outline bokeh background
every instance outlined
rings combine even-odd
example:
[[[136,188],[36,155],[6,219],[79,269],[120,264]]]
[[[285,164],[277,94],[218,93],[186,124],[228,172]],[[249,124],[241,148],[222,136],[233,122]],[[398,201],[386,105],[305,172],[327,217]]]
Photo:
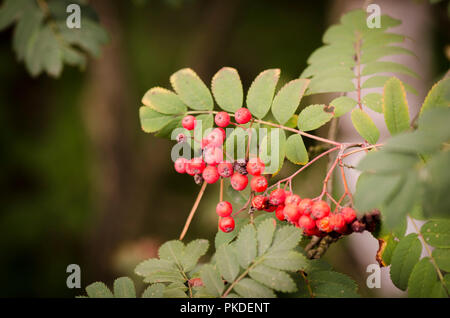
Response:
[[[363,1],[177,0],[120,1],[116,0],[91,0],[92,4],[110,35],[110,41],[98,59],[92,59],[84,72],[67,66],[58,80],[44,75],[32,79],[23,65],[17,62],[12,49],[12,29],[0,32],[0,297],[73,297],[85,292],[66,288],[67,264],[80,264],[83,286],[100,279],[110,284],[116,276],[129,275],[139,282],[132,272],[135,265],[143,259],[154,256],[160,243],[178,237],[199,188],[189,177],[176,174],[172,166],[170,152],[173,141],[157,138],[141,131],[138,116],[141,96],[152,86],[170,87],[169,76],[180,68],[191,67],[208,83],[215,72],[224,65],[237,68],[246,89],[261,70],[277,67],[282,71],[281,83],[299,76],[313,50],[320,46],[323,32],[347,10],[365,5]],[[433,82],[449,68],[450,25],[447,13],[447,0],[432,5],[427,1],[398,0],[394,1],[374,1],[382,7],[382,12],[403,20],[405,33],[415,40],[409,44],[417,53],[419,61],[414,69],[423,77],[416,84],[421,101]],[[325,258],[338,270],[348,274],[360,284],[362,296],[402,296],[392,289],[368,290],[365,286],[367,262],[374,262],[373,249],[369,261],[360,258],[366,251],[346,238],[331,247]],[[211,187],[207,192],[188,233],[187,240],[200,237],[212,239],[217,229],[214,208],[218,198],[218,188]],[[326,163],[320,163],[307,170],[295,185],[297,192],[306,196],[318,193]],[[330,101],[329,96],[317,96],[315,101]],[[294,168],[288,165],[281,172],[287,174]],[[314,102],[310,98],[302,101],[302,106]],[[318,133],[326,134],[326,128]]]

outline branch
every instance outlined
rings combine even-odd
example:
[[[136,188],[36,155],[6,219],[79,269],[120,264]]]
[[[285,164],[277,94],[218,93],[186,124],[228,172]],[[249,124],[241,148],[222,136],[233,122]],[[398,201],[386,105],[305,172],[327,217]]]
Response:
[[[181,234],[180,235],[179,240],[183,240],[184,236],[185,236],[193,217],[197,209],[205,190],[207,183],[204,181],[201,188],[196,200],[194,204],[186,221],[185,225]]]

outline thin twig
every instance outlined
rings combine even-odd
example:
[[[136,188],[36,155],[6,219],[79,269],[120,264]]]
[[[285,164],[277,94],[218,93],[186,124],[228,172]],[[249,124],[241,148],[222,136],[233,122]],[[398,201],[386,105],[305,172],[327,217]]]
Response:
[[[186,221],[185,225],[181,234],[179,238],[179,240],[183,240],[183,239],[186,234],[193,217],[197,209],[205,190],[207,183],[204,181],[201,188],[199,193],[194,204]]]

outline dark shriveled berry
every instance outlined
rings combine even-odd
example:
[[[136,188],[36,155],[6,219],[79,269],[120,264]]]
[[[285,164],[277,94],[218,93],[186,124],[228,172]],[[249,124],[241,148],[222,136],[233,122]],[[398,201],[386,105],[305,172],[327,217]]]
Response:
[[[195,183],[199,185],[202,184],[204,180],[201,174],[196,174],[195,173],[194,178]]]
[[[352,231],[360,233],[362,232],[366,229],[366,225],[360,221],[356,220],[351,224]]]

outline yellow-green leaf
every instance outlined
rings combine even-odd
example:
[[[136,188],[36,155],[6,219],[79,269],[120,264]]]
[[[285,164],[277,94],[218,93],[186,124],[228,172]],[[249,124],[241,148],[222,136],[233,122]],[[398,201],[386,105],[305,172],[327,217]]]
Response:
[[[275,118],[280,124],[284,124],[293,116],[297,109],[301,99],[310,81],[311,80],[305,79],[297,79],[289,82],[280,89],[276,95],[273,101],[272,108],[272,112]]]
[[[212,80],[211,86],[212,92],[217,103],[220,107],[226,111],[230,112],[234,112],[238,109],[242,107],[243,99],[243,90],[241,81],[238,73],[236,69],[229,67],[222,67],[214,76]]]
[[[383,96],[383,111],[387,127],[391,134],[394,135],[404,131],[408,130],[410,121],[408,103],[406,97],[406,93],[401,81],[395,77],[391,77],[384,85]]]
[[[187,111],[187,107],[181,100],[178,95],[169,90],[159,87],[154,87],[146,92],[142,99],[142,103],[147,106],[160,113],[167,114],[183,114]]]
[[[379,131],[375,124],[369,115],[360,109],[357,108],[352,111],[351,118],[353,124],[358,133],[366,140],[371,144],[375,144],[378,140],[380,135]]]
[[[280,69],[270,69],[260,73],[255,79],[249,88],[246,100],[247,106],[253,116],[262,119],[268,112],[271,106],[275,90],[280,74]]]
[[[170,79],[172,86],[179,96],[183,102],[191,108],[197,110],[213,110],[213,99],[210,92],[208,88],[195,72],[189,68],[185,68],[178,71],[171,76]]]
[[[302,138],[301,135],[297,134],[293,134],[287,139],[286,146],[286,156],[288,160],[295,164],[299,164],[303,165],[307,163],[309,159],[308,157],[308,153],[305,146]]]

